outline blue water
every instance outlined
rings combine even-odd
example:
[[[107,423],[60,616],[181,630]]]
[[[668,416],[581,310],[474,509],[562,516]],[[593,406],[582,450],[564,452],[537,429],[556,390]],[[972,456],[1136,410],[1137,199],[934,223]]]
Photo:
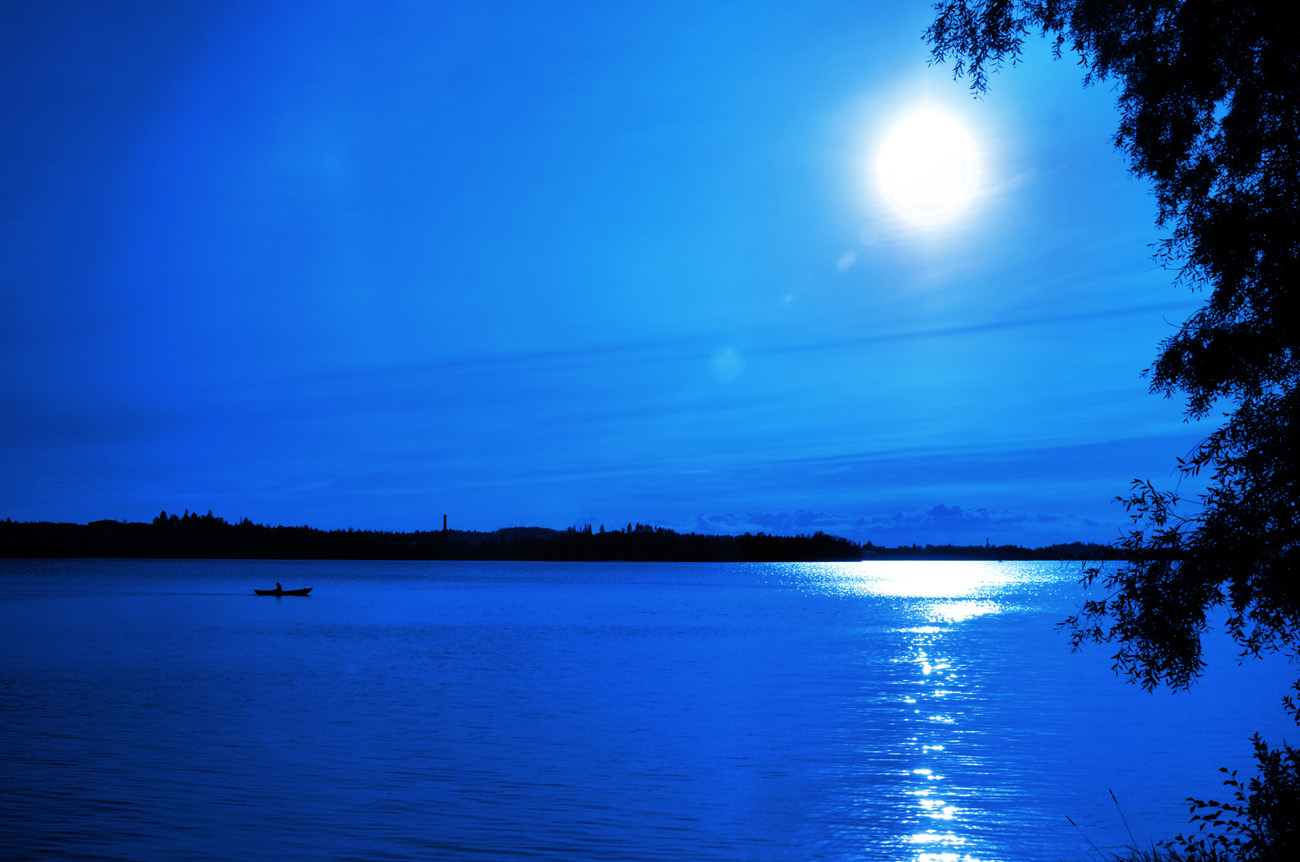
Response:
[[[1207,678],[1189,694],[1146,693],[1117,681],[1102,648],[1073,654],[1055,624],[1078,605],[1077,568],[1055,563],[666,564],[394,563],[217,561],[0,561],[0,855],[7,859],[482,860],[910,860],[932,862],[1091,859],[1102,850],[1168,836],[1186,826],[1186,795],[1221,796],[1220,765],[1252,771],[1248,736],[1259,729],[1275,741],[1295,729],[1278,706],[1294,669],[1276,661],[1237,667],[1230,651],[1216,646]],[[275,583],[314,587],[310,598],[258,598],[250,590]]]

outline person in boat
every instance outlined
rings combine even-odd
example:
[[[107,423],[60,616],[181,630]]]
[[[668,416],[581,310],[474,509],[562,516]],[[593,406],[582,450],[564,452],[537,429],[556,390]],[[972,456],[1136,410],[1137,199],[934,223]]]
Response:
[[[278,592],[282,592],[282,588],[280,582],[276,582],[275,588],[277,593]]]

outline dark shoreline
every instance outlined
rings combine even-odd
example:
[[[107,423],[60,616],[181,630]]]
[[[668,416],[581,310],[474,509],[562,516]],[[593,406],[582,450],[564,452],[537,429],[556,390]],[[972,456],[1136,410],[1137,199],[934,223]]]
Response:
[[[305,526],[266,526],[245,520],[234,524],[212,515],[165,516],[165,512],[151,523],[102,520],[85,524],[0,521],[0,557],[45,558],[119,557],[124,558],[259,559],[599,561],[663,562],[804,562],[878,560],[1106,560],[1119,558],[1115,547],[1077,542],[1030,549],[1015,545],[923,545],[880,547],[818,532],[808,535],[782,536],[766,534],[718,535],[683,533],[638,523],[617,529],[516,527],[487,532],[452,530],[419,531],[408,533],[359,530],[321,530]]]

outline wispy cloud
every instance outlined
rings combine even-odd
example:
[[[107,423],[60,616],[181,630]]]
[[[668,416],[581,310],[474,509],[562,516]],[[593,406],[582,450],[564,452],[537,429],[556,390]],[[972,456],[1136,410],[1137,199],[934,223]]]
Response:
[[[882,546],[921,544],[979,545],[984,543],[1038,546],[1082,539],[1108,542],[1116,537],[1112,526],[1075,514],[972,508],[940,503],[924,509],[883,511],[864,515],[841,514],[803,510],[782,512],[699,514],[692,527],[703,532],[727,533],[764,532],[782,535],[807,534],[820,531]]]

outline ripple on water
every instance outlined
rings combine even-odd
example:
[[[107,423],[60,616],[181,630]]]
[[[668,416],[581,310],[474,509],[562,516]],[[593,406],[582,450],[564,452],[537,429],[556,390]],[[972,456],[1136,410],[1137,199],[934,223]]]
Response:
[[[70,569],[54,560],[0,573],[0,696],[0,830],[20,857],[80,859],[500,859],[739,860],[866,859],[962,862],[1087,856],[1088,846],[1064,819],[1069,815],[1102,847],[1129,843],[1106,790],[1114,787],[1140,840],[1163,837],[1184,826],[1183,796],[1218,784],[1218,765],[1246,765],[1248,735],[1286,690],[1285,673],[1268,669],[1207,679],[1206,695],[1179,701],[1127,689],[1112,678],[1104,654],[1074,656],[1053,624],[1072,608],[1074,572],[1049,564],[872,564],[661,566],[79,561]],[[314,586],[308,600],[254,600],[250,586],[276,581]]]

